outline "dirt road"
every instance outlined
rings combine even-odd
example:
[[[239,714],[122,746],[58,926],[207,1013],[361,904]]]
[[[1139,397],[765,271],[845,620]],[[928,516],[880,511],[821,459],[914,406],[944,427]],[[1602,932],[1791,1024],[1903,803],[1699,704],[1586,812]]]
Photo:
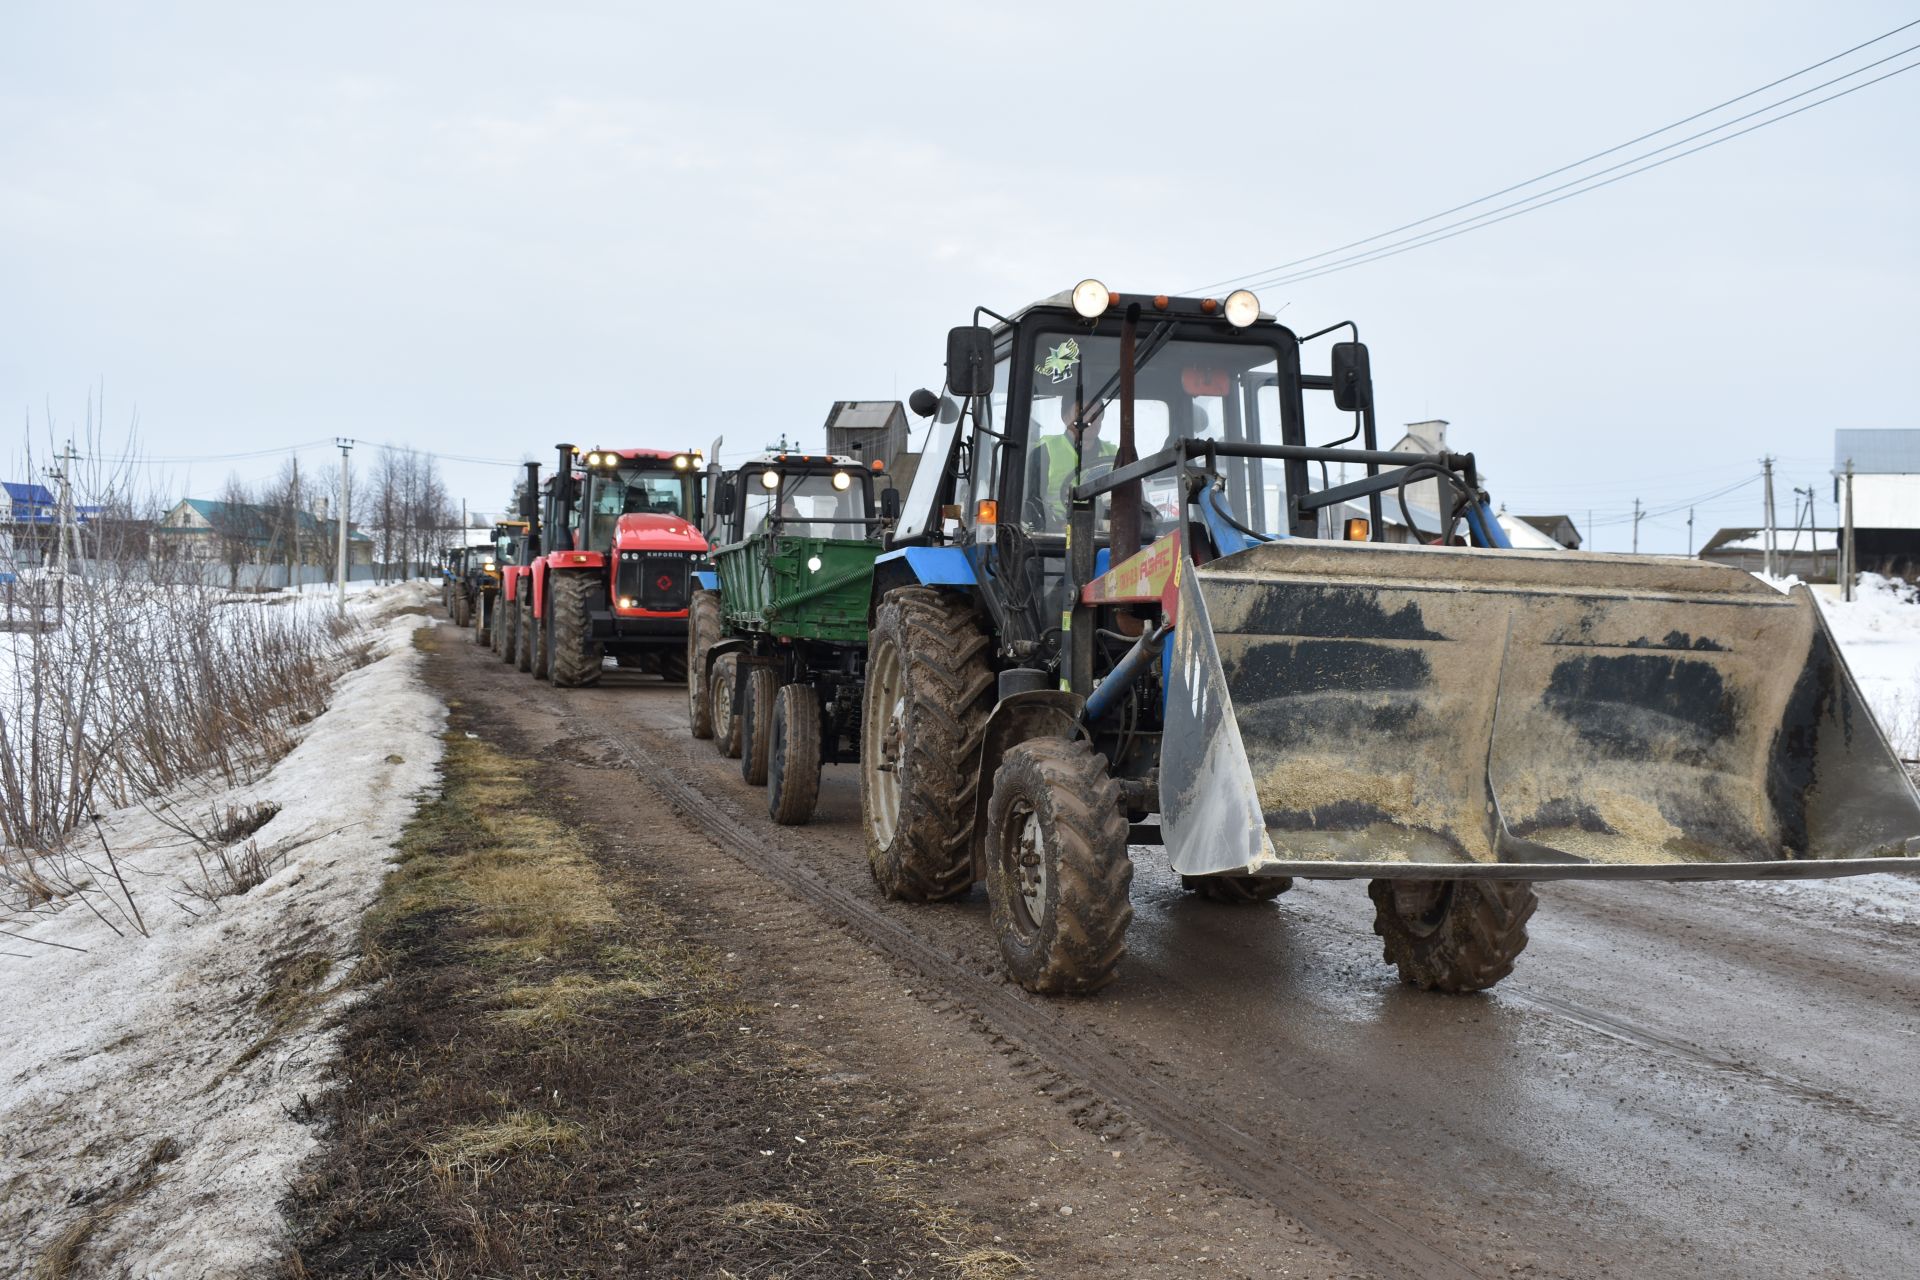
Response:
[[[566,692],[535,684],[481,650],[449,646],[468,705],[531,748],[578,764],[597,811],[690,830],[687,894],[748,882],[793,904],[774,924],[784,946],[852,946],[857,976],[810,979],[795,1001],[850,1039],[932,1034],[858,1002],[878,974],[939,1020],[953,1091],[991,1114],[997,1089],[1049,1097],[1057,1119],[1168,1175],[1119,1193],[1163,1200],[1106,1208],[1070,1228],[1104,1240],[1116,1274],[1181,1273],[1208,1243],[1152,1224],[1208,1201],[1225,1273],[1411,1276],[1902,1276],[1920,1266],[1920,1081],[1920,942],[1911,926],[1820,907],[1814,898],[1740,886],[1547,885],[1517,974],[1488,996],[1449,999],[1403,988],[1380,961],[1361,884],[1306,882],[1268,907],[1224,908],[1183,895],[1157,849],[1138,849],[1130,953],[1119,982],[1091,1000],[1039,1000],[999,980],[982,889],[955,905],[910,907],[881,900],[864,865],[854,770],[829,768],[813,825],[779,829],[732,762],[686,733],[684,689],[609,670],[604,687]],[[1024,1184],[979,1187],[982,1210],[1039,1210],[1053,1203]],[[737,902],[714,901],[715,930],[744,928]],[[1069,1223],[1050,1220],[1035,1239],[1065,1240]],[[712,868],[715,846],[735,861]]]

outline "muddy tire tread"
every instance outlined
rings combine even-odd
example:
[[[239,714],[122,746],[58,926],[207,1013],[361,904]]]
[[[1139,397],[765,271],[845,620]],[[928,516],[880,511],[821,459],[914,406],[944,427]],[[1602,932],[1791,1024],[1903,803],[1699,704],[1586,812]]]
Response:
[[[1382,937],[1384,961],[1398,969],[1402,981],[1430,990],[1456,994],[1486,990],[1510,974],[1528,939],[1527,924],[1538,904],[1530,881],[1458,880],[1450,882],[1451,900],[1442,924],[1428,937],[1416,936],[1401,923],[1395,907],[1392,881],[1377,878],[1369,883],[1369,895],[1376,907],[1375,933]]]
[[[768,796],[770,817],[779,825],[803,825],[809,820],[817,804],[821,767],[821,709],[818,695],[810,684],[792,683],[780,688],[775,698],[768,758]]]
[[[1021,742],[1008,752],[996,774],[988,809],[988,862],[990,917],[1010,974],[1027,990],[1045,994],[1089,994],[1111,983],[1126,952],[1125,935],[1132,918],[1130,891],[1133,868],[1127,849],[1129,827],[1121,807],[1121,793],[1105,758],[1084,741],[1049,738]],[[1006,826],[1016,803],[1023,797],[1033,808],[1058,854],[1050,881],[1052,900],[1035,948],[1024,947],[1009,909],[1018,889],[1004,882],[1005,868],[997,852],[1011,835]]]
[[[718,751],[726,758],[739,758],[742,751],[741,733],[742,727],[740,718],[733,713],[733,685],[738,677],[738,656],[730,653],[723,655],[714,662],[710,685],[710,699],[713,709],[713,740]]]
[[[593,589],[601,585],[602,580],[598,575],[581,572],[557,572],[549,580],[549,610],[552,620],[552,651],[548,656],[549,679],[557,687],[583,687],[597,684],[601,678],[604,646],[587,642],[588,613]]]
[[[767,781],[773,710],[779,687],[777,674],[769,667],[756,665],[747,668],[745,693],[741,700],[742,709],[740,734],[742,778],[750,785],[763,786]]]
[[[875,637],[890,633],[901,641],[903,678],[908,700],[900,762],[909,765],[901,785],[900,814],[890,846],[880,849],[867,820],[869,862],[876,880],[887,897],[910,901],[943,901],[963,895],[971,887],[975,794],[981,781],[969,763],[977,758],[992,704],[996,677],[990,663],[990,642],[970,602],[958,595],[920,586],[890,590],[876,616]],[[887,711],[867,706],[865,716],[884,715]]]

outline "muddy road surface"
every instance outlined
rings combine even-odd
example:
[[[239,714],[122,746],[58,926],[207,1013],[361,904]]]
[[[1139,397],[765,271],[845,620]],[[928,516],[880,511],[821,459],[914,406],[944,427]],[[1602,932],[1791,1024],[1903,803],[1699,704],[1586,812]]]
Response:
[[[1229,908],[1184,895],[1158,849],[1137,849],[1130,951],[1118,982],[1092,999],[1035,998],[1000,979],[982,887],[954,905],[910,906],[881,900],[864,863],[856,770],[830,766],[812,825],[777,828],[733,762],[687,733],[684,687],[610,669],[601,688],[561,691],[537,684],[476,647],[448,646],[464,696],[550,754],[595,769],[651,823],[682,826],[796,907],[781,918],[784,933],[853,941],[856,961],[921,994],[956,1033],[990,1052],[1044,1065],[1055,1110],[1102,1141],[1151,1140],[1219,1195],[1272,1208],[1279,1226],[1268,1259],[1241,1228],[1232,1274],[1310,1274],[1335,1259],[1334,1274],[1435,1277],[1893,1277],[1920,1273],[1920,938],[1901,918],[1854,910],[1825,891],[1727,886],[1546,884],[1515,976],[1487,995],[1448,998],[1403,987],[1381,960],[1363,883],[1304,882],[1272,904]],[[1116,1274],[1128,1274],[1124,1214],[1107,1232]],[[985,1074],[953,1081],[955,1091],[992,1088]],[[831,981],[804,998],[832,1006]],[[1132,1205],[1135,1221],[1170,1206]]]

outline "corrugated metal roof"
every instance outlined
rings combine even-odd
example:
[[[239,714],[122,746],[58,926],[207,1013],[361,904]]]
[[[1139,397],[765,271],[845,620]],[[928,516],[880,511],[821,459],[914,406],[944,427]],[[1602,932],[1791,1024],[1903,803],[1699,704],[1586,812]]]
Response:
[[[1834,472],[1844,473],[1850,458],[1855,474],[1920,474],[1920,428],[1893,428],[1889,429],[1836,429],[1834,433]]]

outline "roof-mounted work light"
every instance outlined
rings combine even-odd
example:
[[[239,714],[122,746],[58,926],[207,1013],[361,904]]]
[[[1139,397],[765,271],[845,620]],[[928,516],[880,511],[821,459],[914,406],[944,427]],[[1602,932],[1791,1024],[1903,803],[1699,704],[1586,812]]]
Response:
[[[781,481],[780,473],[776,470],[768,469],[761,474],[760,481],[764,489],[771,491],[779,488]]]
[[[1081,281],[1074,288],[1071,295],[1071,304],[1074,311],[1083,318],[1091,320],[1103,314],[1112,303],[1113,296],[1102,282],[1090,278]]]
[[[1229,294],[1224,303],[1225,318],[1236,328],[1245,328],[1257,321],[1260,311],[1258,299],[1251,291],[1240,289]]]

